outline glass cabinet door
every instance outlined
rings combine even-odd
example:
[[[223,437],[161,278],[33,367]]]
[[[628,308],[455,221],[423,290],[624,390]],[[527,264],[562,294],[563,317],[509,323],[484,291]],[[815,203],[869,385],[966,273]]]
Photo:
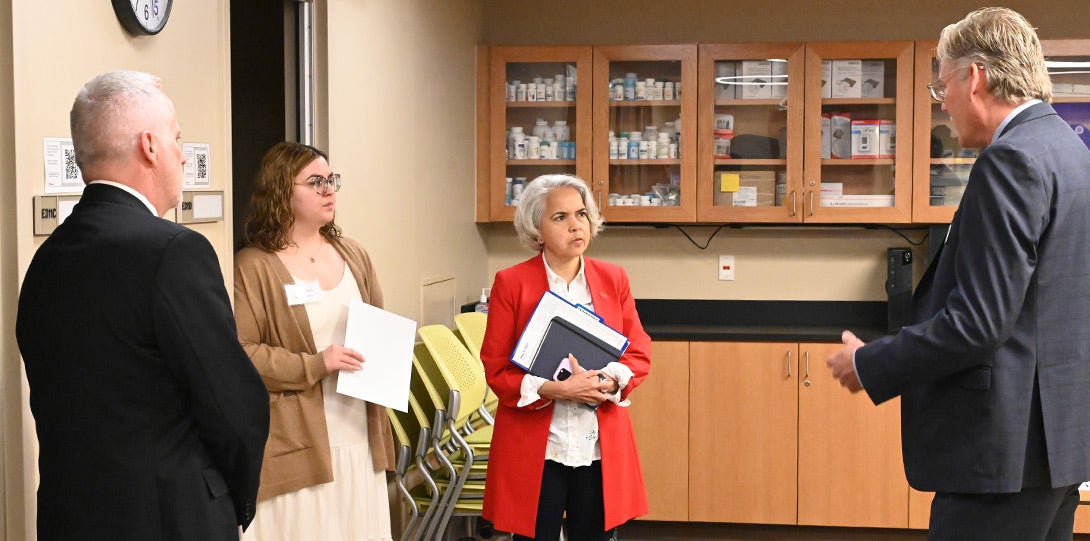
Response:
[[[806,44],[806,91],[803,196],[800,206],[805,223],[906,223],[911,222],[913,101],[913,41],[898,42],[851,42]],[[897,139],[910,142],[898,146]]]
[[[922,223],[947,223],[951,221],[967,183],[969,172],[980,150],[961,147],[955,126],[947,113],[942,110],[942,105],[932,99],[926,85],[939,79],[939,63],[936,57],[936,40],[916,42],[916,83],[914,87],[915,112],[913,222]]]
[[[489,160],[489,218],[495,221],[511,221],[523,187],[539,175],[559,173],[576,175],[590,183],[591,163],[591,47],[496,47],[491,50],[489,84],[490,121]]]
[[[915,222],[949,223],[952,219],[968,180],[970,170],[980,149],[961,148],[956,130],[949,116],[930,96],[925,85],[939,77],[939,65],[936,55],[937,41],[917,42],[916,94],[915,181],[913,216]],[[1090,40],[1043,40],[1042,44],[1048,71],[1053,83],[1053,106],[1061,118],[1065,119],[1076,133],[1090,146]]]
[[[698,220],[716,222],[798,222],[803,219],[799,199],[802,192],[804,83],[805,47],[798,43],[748,44],[701,45],[699,51],[697,204]]]
[[[607,222],[695,222],[696,106],[696,65],[697,47],[693,45],[665,45],[659,46],[594,47],[594,131],[593,188]]]

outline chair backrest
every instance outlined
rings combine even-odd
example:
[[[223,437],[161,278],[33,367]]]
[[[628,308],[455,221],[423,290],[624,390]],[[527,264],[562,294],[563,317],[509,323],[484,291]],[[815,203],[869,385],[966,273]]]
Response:
[[[418,328],[418,332],[426,348],[436,362],[436,370],[446,383],[448,390],[458,391],[460,398],[457,411],[448,411],[457,426],[463,426],[483,402],[487,391],[487,385],[485,381],[483,367],[480,363],[458,339],[450,329],[444,325],[431,325]]]
[[[487,322],[487,314],[478,312],[466,312],[455,315],[455,323],[463,343],[479,362]],[[485,410],[490,413],[490,420],[494,415],[498,402],[498,397],[489,388],[484,403]],[[483,370],[483,362],[481,365]]]
[[[475,357],[479,359],[487,322],[487,314],[479,312],[466,312],[457,314],[454,319],[456,327],[460,331],[461,337],[467,348]]]

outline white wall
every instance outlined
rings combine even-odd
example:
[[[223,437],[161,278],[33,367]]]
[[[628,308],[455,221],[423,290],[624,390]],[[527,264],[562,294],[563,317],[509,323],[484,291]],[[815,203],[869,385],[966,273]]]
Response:
[[[480,287],[490,285],[485,270],[485,244],[474,222],[475,48],[481,37],[480,1],[414,0],[390,1],[329,0],[323,15],[328,45],[320,52],[328,81],[323,92],[329,121],[322,134],[327,139],[332,168],[343,174],[344,186],[338,195],[338,217],[346,235],[362,241],[374,259],[389,309],[416,320],[420,314],[421,282],[452,275],[456,281],[455,302],[459,304],[478,298]]]

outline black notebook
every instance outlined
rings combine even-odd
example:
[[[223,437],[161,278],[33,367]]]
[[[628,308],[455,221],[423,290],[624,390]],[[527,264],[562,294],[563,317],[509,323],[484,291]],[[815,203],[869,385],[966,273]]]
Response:
[[[609,363],[619,359],[623,351],[611,347],[603,341],[587,332],[565,319],[556,316],[551,319],[533,362],[529,368],[529,373],[550,380],[563,380],[572,372],[568,357],[570,353],[584,370],[600,370]]]

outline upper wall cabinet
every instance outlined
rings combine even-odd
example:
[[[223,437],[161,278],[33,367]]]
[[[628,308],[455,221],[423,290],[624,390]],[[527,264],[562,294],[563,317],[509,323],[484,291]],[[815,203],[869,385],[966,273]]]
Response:
[[[699,221],[715,222],[798,222],[802,220],[799,198],[803,188],[803,131],[805,47],[802,43],[701,45],[699,50],[698,91],[698,159],[697,204]]]
[[[913,198],[913,221],[925,223],[947,223],[951,221],[967,183],[970,170],[980,149],[962,148],[955,127],[940,103],[934,101],[925,87],[927,82],[937,80],[939,73],[935,41],[921,41],[916,44],[916,73],[917,87],[915,108],[916,130],[913,144],[915,188]],[[1053,83],[1053,105],[1057,111],[1085,141],[1090,141],[1090,40],[1044,40],[1042,44],[1049,73]]]
[[[538,176],[553,173],[572,174],[589,180],[591,172],[591,111],[592,49],[588,47],[493,47],[490,52],[488,87],[489,116],[487,200],[489,221],[511,221],[523,186]]]
[[[658,46],[610,46],[594,47],[593,176],[587,180],[596,194],[605,219],[611,222],[693,222],[696,218],[695,172],[698,143],[696,136],[697,45],[662,45]]]
[[[912,144],[896,144],[898,139],[911,142],[913,126],[913,41],[897,42],[862,42],[810,43],[806,44],[804,169],[800,194],[803,221],[818,223],[906,223],[911,221],[912,167]]]

